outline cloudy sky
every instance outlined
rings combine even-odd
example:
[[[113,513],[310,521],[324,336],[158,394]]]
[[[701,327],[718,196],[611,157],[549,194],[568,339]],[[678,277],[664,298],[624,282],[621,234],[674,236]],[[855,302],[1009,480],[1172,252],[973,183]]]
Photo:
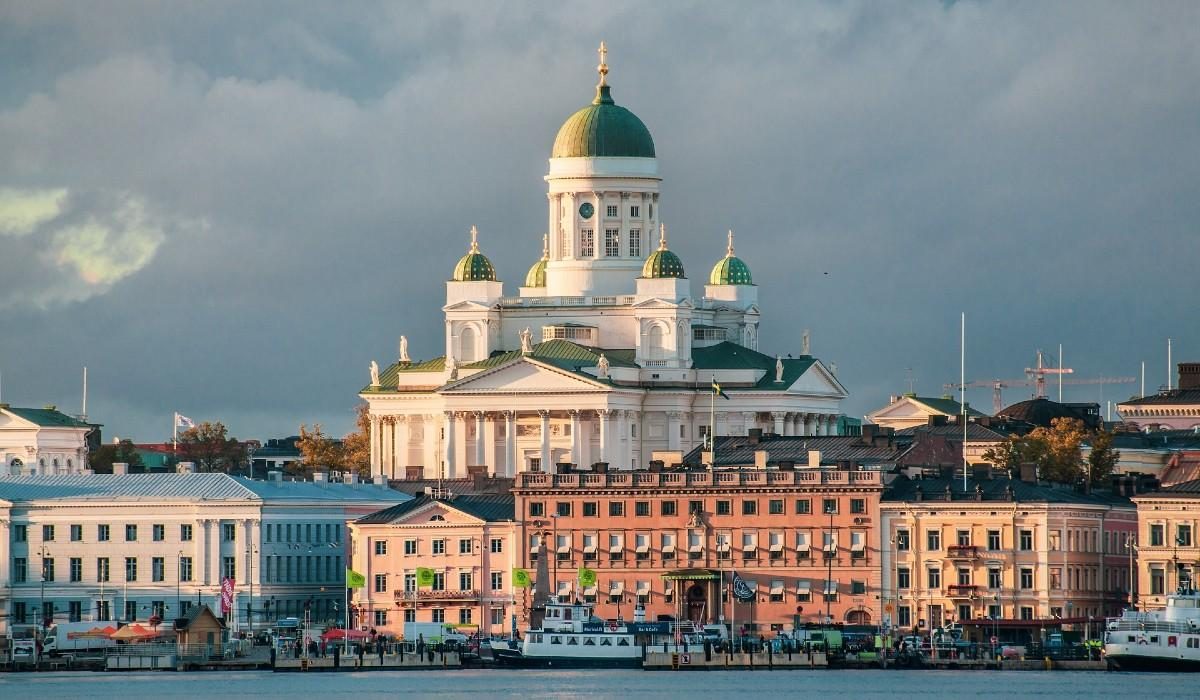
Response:
[[[226,423],[239,438],[290,435],[302,421],[345,433],[370,361],[394,359],[398,335],[407,334],[414,357],[440,355],[442,286],[475,226],[503,281],[513,290],[539,252],[546,216],[544,173],[556,128],[592,97],[599,40],[608,41],[614,98],[640,115],[654,135],[664,181],[662,213],[695,286],[723,251],[725,230],[731,227],[760,287],[765,352],[798,352],[803,328],[852,393],[845,412],[861,416],[909,387],[934,396],[958,376],[958,313],[968,313],[968,378],[1020,377],[1039,348],[1058,349],[1080,377],[1136,375],[1144,359],[1149,390],[1167,382],[1167,337],[1178,360],[1200,360],[1200,117],[1200,3],[1009,2],[551,3],[36,2],[0,1],[0,362],[4,402],[78,408],[81,367],[90,368],[90,415],[114,435],[157,441],[170,434],[172,411]],[[1137,393],[1136,384],[1070,389],[1067,398],[1104,401]],[[979,390],[970,399],[990,409],[990,391]]]

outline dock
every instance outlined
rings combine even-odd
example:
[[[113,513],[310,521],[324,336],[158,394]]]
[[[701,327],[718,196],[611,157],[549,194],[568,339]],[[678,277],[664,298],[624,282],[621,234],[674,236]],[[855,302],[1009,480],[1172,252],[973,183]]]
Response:
[[[827,669],[828,663],[825,654],[818,652],[809,653],[805,652],[777,653],[764,651],[752,653],[706,653],[701,647],[690,651],[648,651],[642,667],[646,670],[686,671],[721,670],[788,670]]]
[[[418,655],[414,653],[394,654],[364,654],[361,658],[356,655],[335,657],[332,653],[322,657],[314,656],[297,658],[280,656],[275,659],[273,670],[277,672],[395,671],[441,670],[462,667],[462,660],[457,652],[439,652],[431,655]]]

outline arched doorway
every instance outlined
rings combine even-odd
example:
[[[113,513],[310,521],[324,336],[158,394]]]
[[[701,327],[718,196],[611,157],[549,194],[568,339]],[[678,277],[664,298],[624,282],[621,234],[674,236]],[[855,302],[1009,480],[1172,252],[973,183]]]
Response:
[[[856,610],[852,610],[847,613],[845,620],[847,624],[856,625],[871,625],[871,615],[869,611],[861,609]]]
[[[686,596],[687,606],[687,610],[686,614],[688,619],[697,624],[703,624],[705,620],[707,601],[707,593],[706,588],[701,582],[694,582],[688,588]]]
[[[664,329],[658,324],[651,326],[647,334],[647,357],[651,360],[662,360],[666,354],[666,339]]]
[[[471,326],[464,326],[460,332],[460,357],[462,362],[473,362],[477,360],[477,333]]]

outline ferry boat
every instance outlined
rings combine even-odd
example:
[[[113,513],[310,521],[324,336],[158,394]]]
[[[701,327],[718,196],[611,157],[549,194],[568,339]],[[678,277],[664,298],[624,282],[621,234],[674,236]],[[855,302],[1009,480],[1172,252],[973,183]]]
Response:
[[[1124,611],[1121,617],[1108,619],[1105,639],[1105,655],[1110,668],[1132,671],[1200,671],[1200,594],[1189,581],[1184,581],[1176,593],[1168,595],[1166,608],[1158,611]]]
[[[492,648],[496,663],[500,665],[569,668],[623,667],[640,669],[643,659],[643,645],[650,647],[671,637],[672,631],[670,622],[621,621],[605,621],[593,615],[593,606],[579,601],[567,603],[552,601],[547,602],[542,626],[537,629],[527,629],[516,649]]]

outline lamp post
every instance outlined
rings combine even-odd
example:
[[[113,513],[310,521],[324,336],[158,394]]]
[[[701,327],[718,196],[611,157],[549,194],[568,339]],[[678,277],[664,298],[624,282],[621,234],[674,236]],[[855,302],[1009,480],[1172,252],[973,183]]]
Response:
[[[48,567],[47,566],[47,559],[50,555],[44,544],[39,549],[39,554],[41,561],[40,603],[41,610],[39,612],[43,630],[47,627],[47,621],[48,617],[45,600],[45,585],[47,578]]]
[[[829,590],[832,579],[832,570],[833,558],[836,551],[834,540],[834,522],[835,508],[831,505],[826,505],[825,509],[830,519],[829,527],[828,544],[826,548],[825,554],[827,565],[827,578],[825,584],[824,594],[826,605],[826,619],[825,621],[827,625],[832,622],[831,611],[831,604],[832,598]]]
[[[1129,561],[1129,597],[1131,609],[1136,610],[1137,608],[1136,586],[1134,554],[1137,550],[1136,540],[1136,536],[1131,533],[1126,534],[1125,542],[1128,553]]]
[[[555,601],[558,601],[558,584],[557,573],[558,551],[557,528],[558,512],[551,514],[553,538],[553,551],[552,568],[553,593]]]
[[[247,622],[250,632],[251,639],[254,635],[253,618],[254,592],[254,562],[259,553],[259,548],[253,544],[247,546],[248,571],[249,591],[249,601],[247,609]]]
[[[183,574],[182,565],[183,551],[179,550],[177,553],[177,582],[176,611],[177,615],[182,613],[181,600],[181,583]]]

